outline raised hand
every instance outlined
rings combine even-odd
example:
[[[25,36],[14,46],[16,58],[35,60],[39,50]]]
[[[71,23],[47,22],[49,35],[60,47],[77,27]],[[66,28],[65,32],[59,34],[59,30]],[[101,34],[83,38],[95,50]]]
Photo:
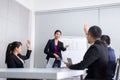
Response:
[[[88,29],[89,29],[87,24],[84,24],[84,30],[85,34],[88,34]]]
[[[26,46],[29,51],[31,44],[30,40],[27,40]]]

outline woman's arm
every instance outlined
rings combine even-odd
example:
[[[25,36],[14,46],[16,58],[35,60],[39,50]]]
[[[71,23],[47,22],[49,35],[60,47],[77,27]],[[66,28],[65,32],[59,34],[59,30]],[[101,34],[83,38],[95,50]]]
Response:
[[[32,50],[30,50],[31,43],[30,40],[27,40],[26,47],[27,47],[27,51],[26,55],[23,55],[19,54],[18,56],[22,59],[24,60],[29,59],[31,54]]]
[[[65,62],[66,66],[71,69],[77,70],[81,70],[87,68],[88,68],[88,66],[95,62],[98,58],[99,60],[99,55],[97,51],[97,48],[93,46],[91,47],[90,47],[89,51],[86,52],[84,57],[82,61],[76,64],[72,64],[68,63]]]
[[[64,51],[69,47],[68,45],[64,46],[62,42],[61,45],[62,47],[61,50]]]
[[[31,54],[32,50],[27,50],[27,51],[26,55],[20,55],[22,54],[17,55],[22,59],[25,60],[29,59]]]
[[[50,40],[49,40],[46,45],[44,49],[44,53],[47,54],[49,54],[49,52]]]
[[[57,58],[60,57],[56,54],[58,53],[53,53],[49,51],[51,43],[51,40],[49,40],[46,45],[44,49],[44,53],[48,55],[50,56],[48,57],[53,57]]]

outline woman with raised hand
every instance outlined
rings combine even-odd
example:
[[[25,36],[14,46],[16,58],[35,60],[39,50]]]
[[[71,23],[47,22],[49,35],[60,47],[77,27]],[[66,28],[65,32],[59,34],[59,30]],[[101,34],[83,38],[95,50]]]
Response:
[[[15,41],[11,43],[7,46],[6,55],[5,63],[7,64],[7,68],[24,68],[24,64],[25,62],[24,61],[30,58],[31,52],[30,48],[31,44],[32,43],[28,40],[27,39],[26,48],[27,46],[27,51],[26,55],[22,55],[21,53],[22,49],[22,43],[17,41]],[[24,79],[6,79],[9,80],[26,80]]]

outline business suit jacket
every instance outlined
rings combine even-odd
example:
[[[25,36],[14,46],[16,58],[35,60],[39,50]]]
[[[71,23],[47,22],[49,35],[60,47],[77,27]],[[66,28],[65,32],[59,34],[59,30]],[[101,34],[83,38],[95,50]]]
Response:
[[[81,70],[87,68],[88,68],[86,79],[99,80],[107,80],[107,71],[108,57],[108,51],[107,46],[103,45],[105,44],[100,41],[98,39],[94,44],[90,46],[90,47],[85,54],[83,59],[80,63],[76,64],[70,66],[70,69]]]
[[[46,59],[49,60],[49,58],[55,58],[54,54],[53,56],[54,52],[55,40],[54,39],[50,39],[47,43],[47,45],[45,47],[44,52],[47,56]],[[62,57],[61,51],[65,51],[67,49],[65,48],[64,47],[64,46],[62,42],[60,41],[58,41],[58,53],[57,53],[61,59]]]
[[[7,67],[10,68],[24,68],[24,66],[20,59],[16,56],[13,54],[9,54],[9,56],[7,62]],[[29,59],[29,58],[31,54],[31,50],[27,50],[27,52],[25,56],[24,56],[20,54],[18,55],[23,61]]]
[[[10,54],[9,55],[7,61],[7,67],[10,68],[24,68],[24,64],[23,63],[20,59],[24,60],[22,61],[29,59],[31,54],[31,50],[27,50],[27,52],[25,56],[24,56],[20,54],[18,54],[18,57],[13,54],[14,53]],[[14,78],[16,79],[9,78],[6,80],[26,80],[24,79],[18,79]],[[19,56],[20,58],[21,59],[18,58]]]
[[[110,80],[112,80],[113,76],[114,77],[116,65],[116,59],[114,49],[113,49],[110,47],[108,47],[108,60],[109,58],[108,65],[108,76]]]

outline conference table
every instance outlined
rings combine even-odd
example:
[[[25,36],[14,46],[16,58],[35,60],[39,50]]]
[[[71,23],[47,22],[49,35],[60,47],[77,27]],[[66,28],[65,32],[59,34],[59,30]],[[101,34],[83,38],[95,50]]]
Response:
[[[14,69],[1,68],[0,71],[0,78],[19,78],[23,79],[21,78],[30,79],[47,79],[60,80],[70,78],[76,76],[77,76],[81,77],[82,80],[82,76],[85,74],[86,74],[86,70],[72,70],[68,69],[64,68],[66,69],[62,68],[63,69],[59,68],[18,68],[20,69],[16,68],[18,69],[14,68]]]

